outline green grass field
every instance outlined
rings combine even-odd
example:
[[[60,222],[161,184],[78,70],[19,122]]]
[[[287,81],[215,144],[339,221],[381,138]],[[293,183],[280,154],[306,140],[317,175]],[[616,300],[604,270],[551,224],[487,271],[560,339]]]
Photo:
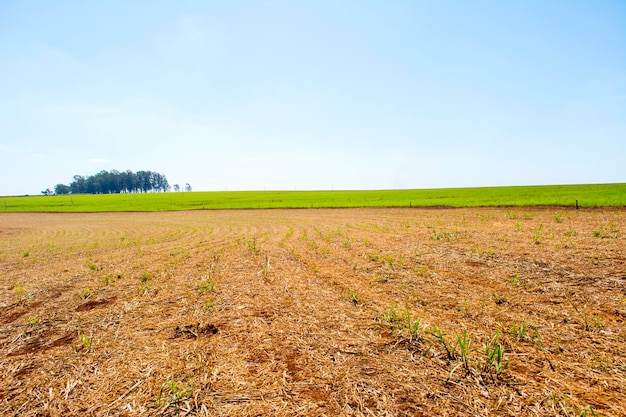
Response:
[[[11,197],[0,197],[0,212],[109,212],[132,211],[164,211],[210,209],[304,208],[386,207],[484,207],[507,206],[576,206],[576,199],[581,207],[626,207],[626,183],[612,184],[535,186],[394,190],[354,191],[255,191],[163,193],[95,195],[33,196]]]

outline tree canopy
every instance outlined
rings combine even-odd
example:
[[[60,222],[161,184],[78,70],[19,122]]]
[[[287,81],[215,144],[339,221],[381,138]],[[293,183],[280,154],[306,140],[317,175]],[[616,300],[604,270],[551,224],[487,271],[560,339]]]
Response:
[[[103,194],[126,193],[151,192],[164,192],[169,190],[170,186],[165,175],[156,172],[146,171],[139,171],[135,173],[129,170],[122,172],[115,170],[108,172],[104,170],[94,175],[85,177],[86,176],[76,175],[72,178],[75,180],[68,185],[58,184],[54,187],[54,193],[59,194]]]

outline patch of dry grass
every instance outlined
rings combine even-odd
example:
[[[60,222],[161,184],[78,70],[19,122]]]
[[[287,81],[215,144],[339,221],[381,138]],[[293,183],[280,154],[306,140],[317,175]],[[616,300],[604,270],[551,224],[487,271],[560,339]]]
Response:
[[[626,415],[626,309],[625,212],[616,210],[579,211],[518,209],[386,209],[241,211],[103,214],[0,214],[0,378],[0,408],[5,415],[227,415],[231,416],[412,415]]]

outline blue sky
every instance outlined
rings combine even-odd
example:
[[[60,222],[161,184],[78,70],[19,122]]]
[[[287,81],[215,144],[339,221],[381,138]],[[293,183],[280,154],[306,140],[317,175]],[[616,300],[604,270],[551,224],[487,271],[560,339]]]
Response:
[[[71,1],[33,2],[0,0],[0,195],[35,194],[58,183],[70,183],[74,174],[91,175],[103,170],[151,170],[166,174],[171,184],[189,182],[195,190],[416,188],[613,182],[626,182],[626,1]]]

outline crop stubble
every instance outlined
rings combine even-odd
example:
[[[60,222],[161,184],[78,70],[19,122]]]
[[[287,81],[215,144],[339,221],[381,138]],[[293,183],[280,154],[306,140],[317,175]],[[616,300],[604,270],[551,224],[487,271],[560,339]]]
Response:
[[[3,415],[416,415],[593,415],[626,415],[622,399],[626,397],[626,313],[625,212],[616,210],[514,209],[339,209],[97,214],[0,214],[0,401]],[[485,340],[498,332],[508,365],[500,375],[485,366]],[[467,366],[460,366],[460,354],[452,359],[432,333],[435,325],[453,346],[465,329],[471,341]],[[422,317],[423,334],[418,341],[387,319],[394,306],[400,317]]]

